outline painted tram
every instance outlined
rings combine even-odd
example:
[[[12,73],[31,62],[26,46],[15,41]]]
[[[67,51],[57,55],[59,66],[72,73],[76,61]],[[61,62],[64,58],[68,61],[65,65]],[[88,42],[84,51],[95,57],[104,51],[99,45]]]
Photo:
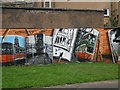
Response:
[[[26,57],[25,52],[25,48],[24,44],[25,46],[24,37],[19,36],[15,36],[9,35],[8,36],[7,35],[5,39],[2,43],[1,41],[0,47],[1,45],[1,49],[0,52],[1,50],[0,57],[1,57],[0,61],[2,64],[3,65],[10,65],[14,64],[25,63],[25,55]]]

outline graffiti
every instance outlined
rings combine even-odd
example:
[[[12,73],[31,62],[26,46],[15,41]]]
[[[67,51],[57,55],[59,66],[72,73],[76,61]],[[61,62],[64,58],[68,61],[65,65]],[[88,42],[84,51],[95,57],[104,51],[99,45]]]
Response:
[[[35,44],[35,40],[34,36],[27,36],[25,40],[26,42],[26,54],[29,54],[36,53]]]
[[[27,62],[33,64],[44,64],[51,63],[52,57],[52,38],[49,36],[44,35],[46,34],[37,33],[39,34],[35,34],[34,36],[27,36],[26,39],[26,50],[27,58]]]
[[[67,51],[71,51],[70,50],[72,47],[72,41],[74,34],[74,29],[59,29],[58,32],[56,30],[54,31],[58,33],[56,33],[56,38],[54,44],[56,46],[58,46],[67,50]]]
[[[0,56],[2,57],[2,61],[1,59],[0,62],[1,62],[4,64],[2,65],[7,64],[9,63],[10,65],[14,63],[16,64],[17,63],[24,63],[25,57],[25,38],[21,36],[15,35],[6,35],[6,36],[3,41],[2,38],[4,36],[0,36],[0,42],[1,40],[0,44],[3,46],[1,47],[2,49],[1,48],[2,54]]]
[[[99,33],[98,31],[92,28],[80,28],[78,31],[78,33],[75,44],[74,51],[74,52],[78,59],[87,60],[93,60],[95,50],[97,38]]]
[[[118,28],[108,31],[108,35],[110,44],[111,51],[113,60],[113,63],[117,63],[118,61],[119,59],[120,61],[120,28]]]
[[[54,44],[53,51],[53,56],[56,57],[60,58],[60,56],[64,59],[68,59],[66,60],[71,61],[72,53],[76,54],[75,55],[78,59],[81,58],[92,60],[93,60],[95,48],[96,47],[96,43],[98,35],[99,32],[96,30],[92,28],[85,28],[75,29],[71,29],[67,28],[69,29],[56,29],[54,30],[53,39],[53,46]]]
[[[53,35],[51,36],[46,36],[45,34],[41,33],[37,33],[31,36],[28,36],[24,37],[24,42],[19,40],[18,39],[20,38],[15,38],[15,35],[13,35],[14,37],[14,41],[11,41],[17,46],[21,46],[21,43],[24,44],[25,51],[26,57],[26,62],[28,63],[41,64],[52,63],[50,62],[54,59],[57,59],[58,61],[63,60],[70,61],[74,61],[74,58],[72,57],[76,57],[78,61],[79,60],[81,59],[82,61],[87,60],[88,60],[92,61],[94,56],[96,45],[97,40],[99,32],[95,29],[91,28],[56,28],[55,30],[54,28]],[[5,39],[6,41],[6,38]]]
[[[69,62],[71,59],[71,55],[73,51],[74,43],[76,38],[77,32],[78,29],[73,29],[69,28],[67,29],[55,29],[53,35],[53,55],[54,57],[58,57],[59,59],[60,56],[64,59],[67,59]],[[61,53],[63,53],[62,56],[61,55]]]
[[[48,55],[51,60],[53,60],[53,54],[52,41],[54,39],[50,36],[46,36],[45,39],[45,51]]]

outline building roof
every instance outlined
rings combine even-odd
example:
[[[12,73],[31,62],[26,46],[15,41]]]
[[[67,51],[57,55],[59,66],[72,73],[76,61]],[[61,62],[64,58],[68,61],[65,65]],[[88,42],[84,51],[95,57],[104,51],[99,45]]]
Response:
[[[52,11],[94,11],[103,12],[105,10],[101,9],[76,9],[62,8],[41,8],[27,7],[0,7],[0,8],[5,9],[18,9],[31,10],[42,10],[49,11],[47,10]]]

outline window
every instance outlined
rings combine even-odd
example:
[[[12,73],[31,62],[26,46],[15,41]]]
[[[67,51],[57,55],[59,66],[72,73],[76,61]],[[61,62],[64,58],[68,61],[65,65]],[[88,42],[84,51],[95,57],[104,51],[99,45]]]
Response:
[[[44,8],[51,8],[51,0],[44,0]]]
[[[109,16],[109,9],[104,9],[104,16]]]
[[[45,7],[48,7],[49,9],[49,2],[45,2]]]

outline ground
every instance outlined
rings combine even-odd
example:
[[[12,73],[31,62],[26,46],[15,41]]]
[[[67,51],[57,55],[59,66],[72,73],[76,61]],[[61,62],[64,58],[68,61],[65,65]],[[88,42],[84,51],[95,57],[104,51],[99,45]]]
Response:
[[[106,80],[108,81],[104,81],[92,82],[84,83],[74,84],[66,85],[68,84],[60,86],[59,84],[59,86],[47,87],[45,88],[118,88],[118,80]]]

